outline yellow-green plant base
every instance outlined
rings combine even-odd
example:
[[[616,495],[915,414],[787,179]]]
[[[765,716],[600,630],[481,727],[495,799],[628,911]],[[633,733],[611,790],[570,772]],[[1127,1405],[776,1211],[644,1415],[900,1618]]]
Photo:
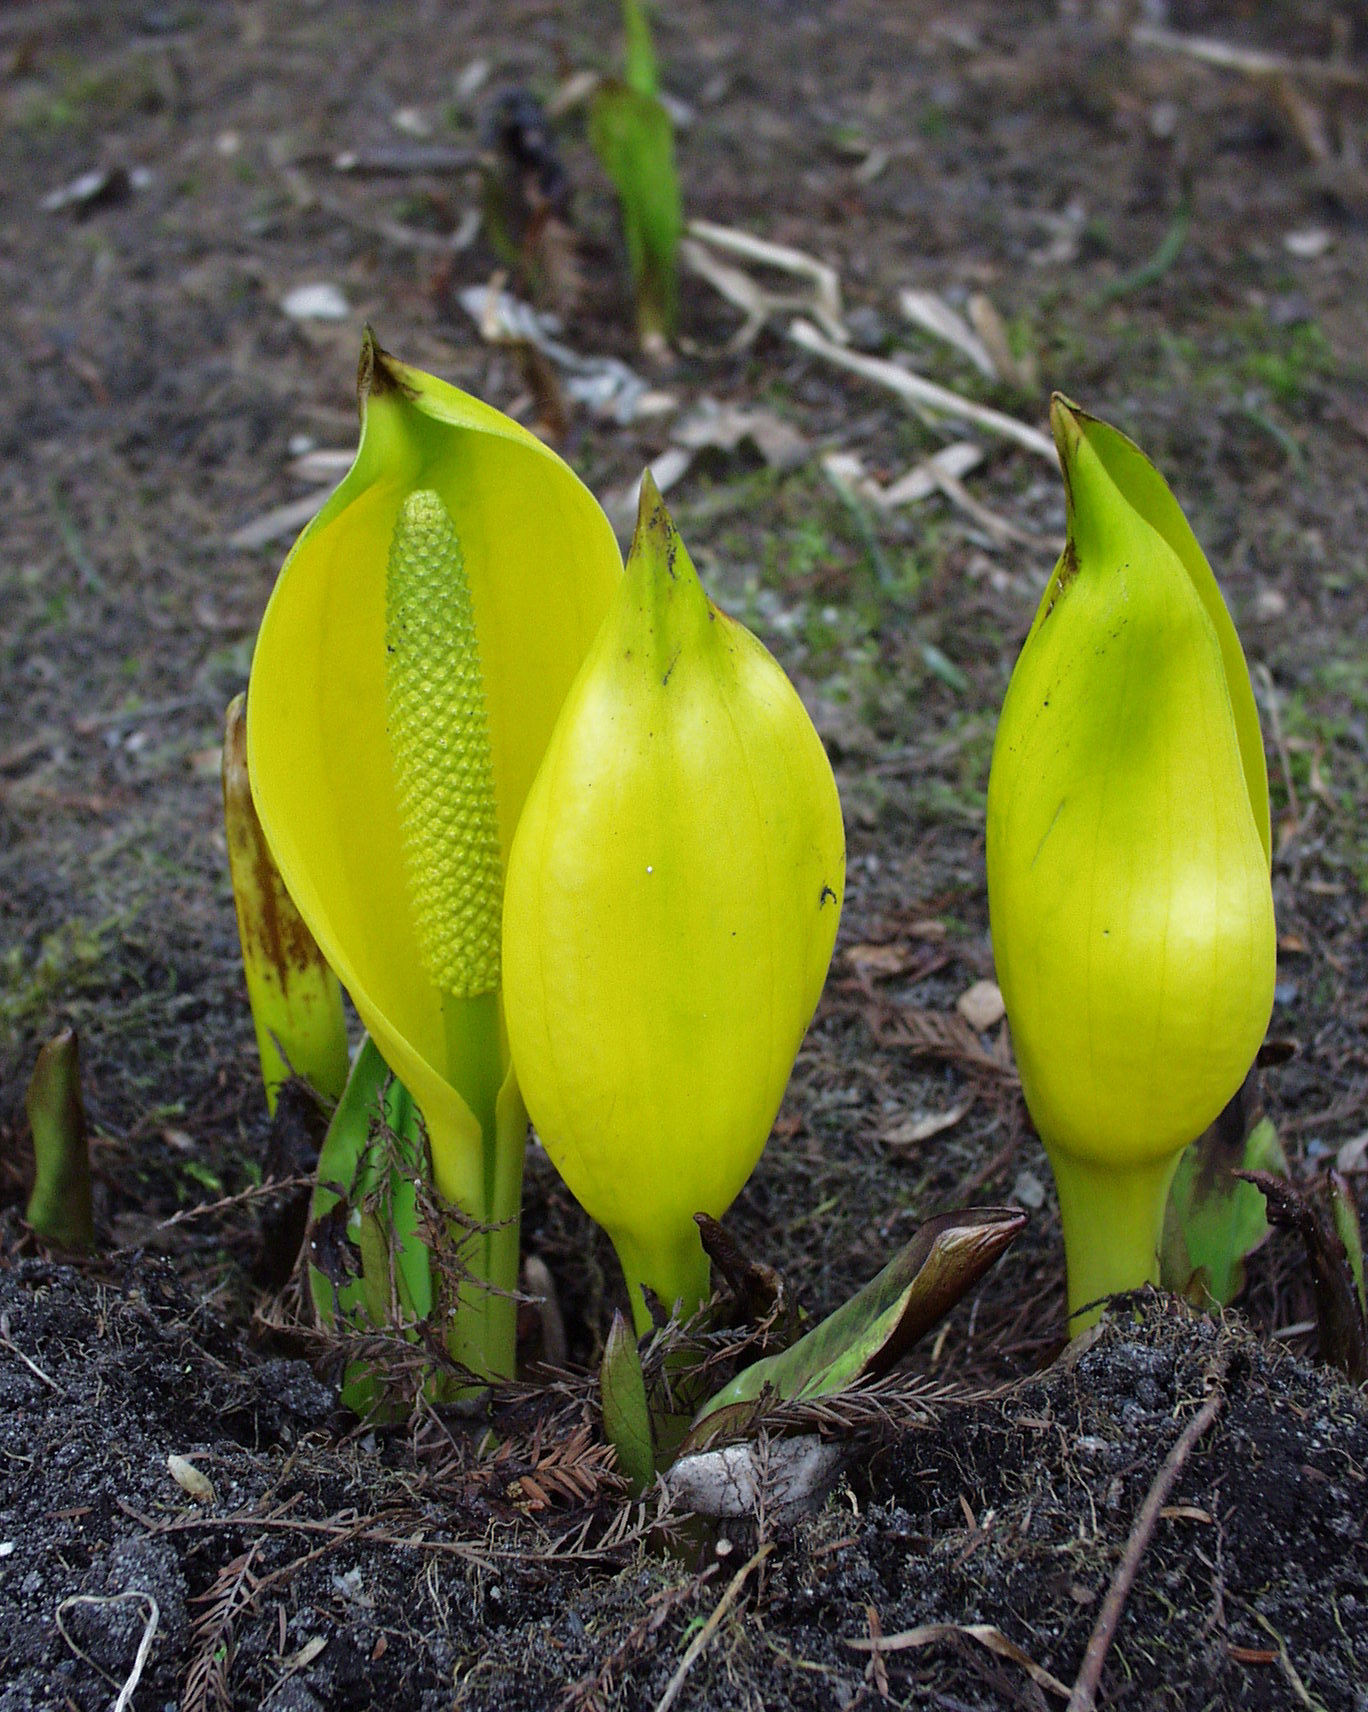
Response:
[[[1059,1197],[1068,1275],[1069,1328],[1072,1335],[1086,1329],[1100,1317],[1105,1297],[1158,1281],[1158,1255],[1167,1196],[1181,1153],[1133,1168],[1104,1167],[1047,1147]]]

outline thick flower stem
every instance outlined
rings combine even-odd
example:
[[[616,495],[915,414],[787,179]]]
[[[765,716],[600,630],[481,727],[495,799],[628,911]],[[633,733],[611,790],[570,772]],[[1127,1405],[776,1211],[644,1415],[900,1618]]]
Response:
[[[692,1220],[669,1246],[644,1247],[629,1233],[611,1233],[628,1286],[636,1336],[645,1336],[652,1328],[652,1319],[641,1286],[648,1287],[668,1311],[675,1311],[685,1320],[706,1300],[710,1292],[710,1265]]]
[[[487,1371],[495,1378],[515,1378],[517,1301],[516,1296],[519,1281],[521,1196],[528,1117],[515,1081],[510,1079],[499,1098],[488,1210],[489,1228],[486,1238],[485,1297],[484,1320],[486,1331]]]
[[[447,1340],[453,1356],[483,1379],[512,1379],[516,1360],[516,1301],[519,1232],[518,1223],[526,1118],[515,1087],[501,1094],[502,1060],[499,1002],[497,992],[466,998],[444,995],[443,1010],[447,1039],[447,1077],[481,1127],[481,1151],[472,1186],[454,1198],[463,1213],[481,1228],[455,1234],[458,1258],[467,1275],[459,1290],[457,1313]]]
[[[1159,1245],[1168,1193],[1181,1153],[1132,1168],[1107,1167],[1047,1147],[1058,1191],[1068,1274],[1069,1330],[1074,1335],[1097,1321],[1107,1296],[1157,1282]]]

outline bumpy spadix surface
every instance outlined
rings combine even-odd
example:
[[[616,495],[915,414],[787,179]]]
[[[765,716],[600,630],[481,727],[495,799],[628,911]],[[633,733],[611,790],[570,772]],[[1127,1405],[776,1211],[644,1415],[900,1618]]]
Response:
[[[421,489],[406,498],[397,519],[389,557],[386,606],[387,710],[407,871],[419,947],[428,974],[441,991],[465,998],[495,991],[499,983],[502,891],[502,872],[485,689],[471,596],[456,528],[437,493]]]
[[[1275,960],[1266,779],[1257,715],[1240,645],[1208,565],[1162,477],[1128,439],[1056,398],[1054,424],[1068,491],[1069,539],[1014,671],[998,729],[988,796],[987,861],[994,952],[1028,1104],[1047,1147],[1101,1168],[1128,1168],[1165,1160],[1197,1136],[1238,1088],[1261,1042],[1271,1008]]]

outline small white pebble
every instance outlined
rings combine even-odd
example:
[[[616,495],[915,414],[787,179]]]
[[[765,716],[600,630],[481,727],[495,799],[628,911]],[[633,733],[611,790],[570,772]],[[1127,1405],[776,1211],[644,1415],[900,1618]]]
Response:
[[[167,1468],[176,1482],[191,1498],[200,1503],[213,1503],[216,1495],[212,1482],[188,1458],[172,1453],[167,1457]]]
[[[298,287],[288,292],[282,301],[282,309],[291,319],[339,322],[348,319],[352,312],[347,298],[338,286],[324,281]]]
[[[1314,259],[1324,254],[1333,245],[1333,237],[1326,228],[1313,227],[1288,232],[1283,239],[1284,248],[1297,259]]]

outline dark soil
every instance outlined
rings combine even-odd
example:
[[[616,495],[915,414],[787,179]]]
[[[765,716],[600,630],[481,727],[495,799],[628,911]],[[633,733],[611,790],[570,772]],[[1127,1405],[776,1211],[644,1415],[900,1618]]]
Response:
[[[831,981],[766,1156],[728,1221],[819,1313],[836,1305],[930,1214],[978,1199],[1031,1205],[1030,1230],[922,1352],[879,1433],[864,1418],[839,1492],[795,1533],[763,1519],[665,1551],[653,1508],[628,1507],[598,1439],[588,1382],[516,1398],[493,1447],[465,1422],[424,1417],[411,1434],[352,1433],[294,1340],[262,1323],[257,1200],[165,1222],[258,1185],[268,1146],[219,829],[217,741],[287,538],[235,547],[241,527],[317,488],[294,460],[354,443],[351,381],[363,319],[393,351],[530,420],[538,403],[507,351],[483,343],[457,294],[503,265],[484,234],[448,244],[483,199],[476,171],[340,174],[338,151],[476,147],[499,90],[551,94],[566,73],[614,63],[612,0],[362,6],[304,0],[162,6],[46,0],[0,10],[0,289],[9,362],[0,408],[0,1153],[0,1708],[95,1708],[129,1679],[149,1604],[63,1604],[75,1595],[150,1594],[158,1617],[135,1706],[312,1708],[587,1705],[653,1707],[738,1569],[771,1544],[724,1609],[675,1706],[1040,1706],[1055,1698],[1018,1665],[962,1638],[870,1656],[844,1644],[933,1622],[995,1624],[1041,1668],[1070,1684],[1143,1495],[1218,1368],[1225,1406],[1189,1459],[1144,1557],[1105,1670],[1107,1705],[1363,1708],[1367,1425],[1355,1397],[1312,1367],[1314,1292],[1292,1241],[1274,1237],[1225,1327],[1153,1304],[1061,1369],[1062,1263],[1049,1174],[993,1035],[946,1047],[955,997],[991,970],[982,864],[983,801],[995,712],[1063,525],[1059,479],[1030,453],[996,444],[966,485],[1017,537],[939,498],[888,514],[850,505],[822,471],[822,453],[852,451],[884,483],[955,437],[789,343],[780,318],[746,351],[725,348],[740,318],[699,279],[685,278],[681,350],[655,369],[635,350],[613,203],[572,112],[554,130],[571,187],[582,287],[564,341],[630,362],[686,410],[703,397],[772,410],[807,439],[811,455],[781,472],[742,452],[701,454],[669,500],[712,593],[764,636],[800,684],[836,763],[851,844],[848,900]],[[1368,38],[1348,7],[1172,0],[1168,27],[1338,69],[1256,77],[1134,42],[1124,5],[692,0],[659,10],[665,86],[692,109],[677,144],[689,212],[803,249],[837,268],[854,342],[1037,424],[1052,385],[1134,434],[1168,474],[1221,578],[1255,672],[1272,772],[1281,966],[1272,1033],[1296,1047],[1264,1089],[1297,1177],[1310,1182],[1368,1123],[1368,180]],[[100,1256],[73,1272],[36,1257],[18,1222],[31,1166],[22,1093],[38,1045],[68,1022],[82,1033]],[[592,1364],[618,1291],[612,1259],[547,1167],[532,1161],[525,1238],[556,1280],[574,1362]],[[901,320],[899,290],[989,295],[1040,377],[1033,391],[993,383]],[[601,496],[616,494],[669,444],[672,415],[621,426],[572,407],[561,448]],[[285,294],[316,281],[343,290],[342,323],[290,319]],[[198,1506],[167,1472],[167,1455],[191,1457],[216,1491]],[[898,1131],[962,1104],[958,1123],[910,1149]],[[98,169],[96,191],[49,209],[43,199]],[[959,1389],[925,1417],[913,1381]]]
[[[818,1516],[777,1534],[764,1515],[679,1540],[668,1556],[594,1457],[556,1456],[594,1424],[588,1401],[561,1407],[556,1439],[512,1431],[492,1459],[441,1436],[329,1439],[334,1397],[300,1361],[252,1359],[162,1263],[132,1267],[118,1283],[95,1284],[64,1268],[28,1261],[0,1279],[7,1354],[0,1398],[23,1435],[7,1434],[0,1504],[6,1554],[0,1589],[4,1712],[101,1703],[101,1679],[122,1681],[149,1616],[146,1602],[109,1600],[131,1591],[156,1599],[157,1636],[138,1701],[285,1708],[459,1705],[477,1712],[560,1704],[654,1708],[698,1623],[712,1612],[735,1568],[774,1543],[722,1632],[689,1673],[684,1705],[847,1707],[876,1685],[902,1704],[987,1707],[1041,1704],[1023,1669],[959,1635],[870,1659],[847,1644],[928,1624],[992,1624],[1054,1676],[1071,1676],[1154,1470],[1213,1385],[1224,1407],[1172,1489],[1109,1661],[1109,1705],[1171,1707],[1363,1706],[1368,1411],[1357,1394],[1248,1335],[1160,1299],[1116,1319],[1084,1353],[999,1398],[931,1404],[928,1424],[901,1427],[899,1402],[847,1438],[847,1479]],[[186,1456],[214,1487],[208,1500],[189,1497],[168,1472],[167,1455]]]

